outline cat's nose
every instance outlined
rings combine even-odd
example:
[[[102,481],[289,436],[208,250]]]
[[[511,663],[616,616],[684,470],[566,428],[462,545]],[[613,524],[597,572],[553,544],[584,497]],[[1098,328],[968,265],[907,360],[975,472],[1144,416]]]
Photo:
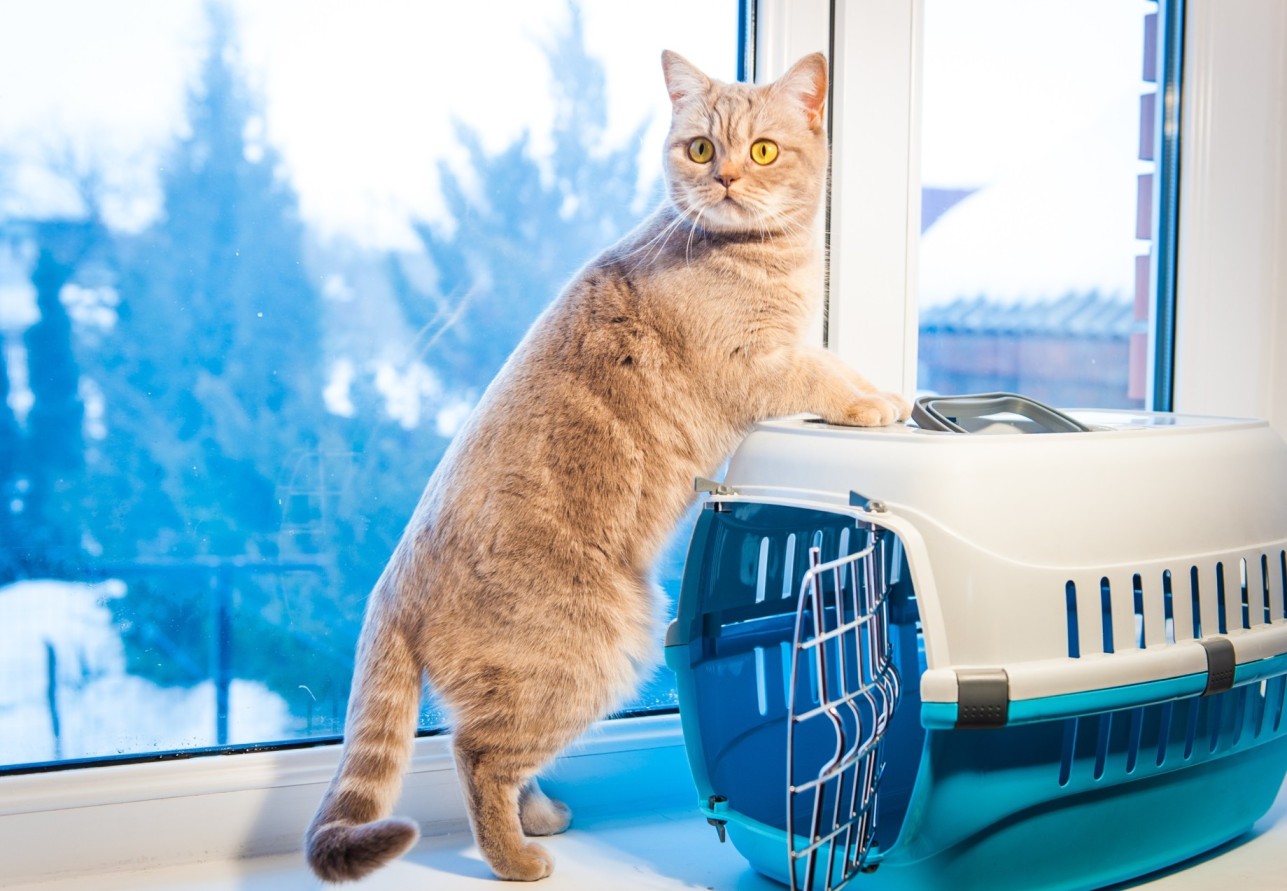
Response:
[[[732,183],[739,178],[736,174],[726,171],[722,171],[716,175],[717,181],[721,183],[726,189],[731,187]]]

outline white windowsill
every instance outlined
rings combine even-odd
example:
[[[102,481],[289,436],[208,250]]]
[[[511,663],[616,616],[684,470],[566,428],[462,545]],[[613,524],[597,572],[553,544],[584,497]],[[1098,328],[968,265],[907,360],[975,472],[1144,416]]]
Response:
[[[129,889],[200,889],[204,891],[315,891],[322,886],[303,865],[298,842],[336,762],[337,746],[88,769],[0,778],[0,833],[5,853],[0,865],[0,887],[38,891],[125,891]],[[697,811],[676,715],[604,722],[548,771],[547,788],[573,806],[577,818],[570,832],[545,841],[557,861],[556,873],[541,886],[552,889],[661,889],[706,888],[715,891],[779,891],[780,886],[753,873],[731,845],[722,845]],[[411,854],[351,887],[369,889],[498,889],[470,837],[445,736],[419,740],[399,812],[421,821],[426,836]],[[1287,840],[1287,786],[1270,811],[1245,837],[1180,869],[1130,885],[1165,891],[1197,891],[1235,882],[1241,891],[1268,891],[1281,887],[1280,851]]]
[[[5,853],[0,860],[0,888],[14,883],[197,863],[213,863],[297,852],[307,824],[334,771],[340,747],[333,746],[85,768],[0,778],[0,835]],[[568,802],[579,816],[694,808],[695,800],[677,714],[601,722],[553,764],[544,787]],[[397,812],[420,822],[427,836],[468,833],[467,820],[446,735],[418,739]]]

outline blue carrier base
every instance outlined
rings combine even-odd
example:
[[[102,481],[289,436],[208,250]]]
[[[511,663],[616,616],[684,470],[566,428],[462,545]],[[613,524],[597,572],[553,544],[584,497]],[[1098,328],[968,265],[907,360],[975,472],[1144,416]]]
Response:
[[[875,851],[870,868],[845,887],[862,891],[1024,891],[1100,888],[1171,866],[1215,848],[1244,834],[1268,810],[1278,791],[1287,744],[1282,738],[1240,754],[1136,781],[1103,786],[1016,808],[1006,797],[1015,782],[1024,782],[1021,776],[997,777],[982,773],[939,779],[945,787],[917,798],[904,829],[914,837],[885,853]],[[727,821],[728,838],[757,872],[789,885],[784,832],[731,812],[702,806],[707,816]],[[927,751],[952,746],[954,732],[933,732],[927,742]],[[980,738],[1012,731],[978,731]],[[1045,765],[1033,765],[1027,769],[1045,773]]]
[[[1287,759],[1287,726],[1254,728],[1250,717],[1266,715],[1258,684],[1204,699],[1196,698],[1169,704],[1170,716],[1138,710],[993,730],[931,731],[926,735],[914,791],[892,846],[872,852],[868,869],[845,887],[861,891],[1025,891],[1099,888],[1149,873],[1197,856],[1244,834],[1269,809],[1283,781]],[[708,818],[726,822],[728,839],[758,872],[789,885],[785,832],[706,798],[700,807]],[[1167,722],[1172,729],[1158,765],[1160,729]],[[889,749],[890,760],[916,761],[915,753]],[[1282,676],[1267,691],[1282,696]],[[797,875],[797,887],[805,887],[803,873]]]
[[[875,842],[863,871],[844,887],[853,891],[988,891],[1098,888],[1180,863],[1242,835],[1269,809],[1287,773],[1287,678],[1273,662],[1274,675],[1241,675],[1231,690],[1207,696],[1180,693],[1166,701],[1121,709],[1107,690],[1098,711],[989,729],[924,727],[918,679],[923,665],[918,639],[915,595],[904,573],[891,598],[890,628],[903,696],[885,737]],[[850,520],[824,512],[774,505],[730,504],[721,511],[704,511],[694,535],[677,620],[668,636],[666,660],[676,674],[684,734],[701,808],[757,871],[788,884],[790,868],[785,827],[786,725],[792,598],[783,582],[804,543],[820,539],[833,554]],[[823,887],[826,867],[820,865],[814,886]]]

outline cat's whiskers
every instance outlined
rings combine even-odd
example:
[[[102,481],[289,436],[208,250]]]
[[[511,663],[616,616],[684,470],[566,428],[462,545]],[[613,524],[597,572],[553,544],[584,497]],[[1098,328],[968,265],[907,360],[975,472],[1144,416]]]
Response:
[[[652,264],[665,248],[671,235],[684,223],[689,211],[676,206],[677,216],[663,227],[647,241],[624,255],[626,259],[641,254],[645,254],[631,269],[632,274],[642,267]],[[656,250],[648,253],[655,244]]]
[[[691,264],[692,258],[691,254],[694,237],[699,230],[700,221],[708,206],[704,206],[698,210],[696,217],[692,221],[687,240],[685,252],[685,259],[687,264]]]

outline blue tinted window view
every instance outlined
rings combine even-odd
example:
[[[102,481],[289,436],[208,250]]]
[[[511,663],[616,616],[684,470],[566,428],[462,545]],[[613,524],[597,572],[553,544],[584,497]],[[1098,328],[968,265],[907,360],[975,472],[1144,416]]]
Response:
[[[10,8],[0,33],[0,82],[25,86],[0,92],[0,767],[334,736],[340,733],[363,606],[432,469],[514,344],[575,269],[639,220],[659,197],[661,143],[670,112],[658,56],[669,45],[728,80],[737,74],[737,2],[654,2],[645,18],[610,0],[455,4],[248,2],[107,3],[59,0]],[[673,706],[673,679],[660,672],[636,707]],[[682,558],[682,530],[658,573],[674,597]],[[421,727],[440,728],[447,719],[427,696]],[[687,45],[664,25],[682,15]]]

